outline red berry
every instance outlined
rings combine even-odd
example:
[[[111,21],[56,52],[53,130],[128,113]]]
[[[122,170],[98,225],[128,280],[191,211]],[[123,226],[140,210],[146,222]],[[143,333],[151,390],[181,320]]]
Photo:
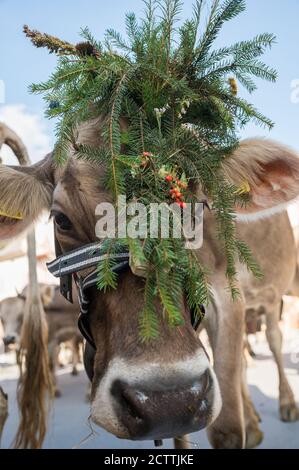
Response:
[[[143,152],[143,157],[148,157],[152,156],[151,152]]]
[[[182,197],[182,193],[178,190],[177,189],[175,193],[177,198],[180,199]]]
[[[179,206],[179,207],[183,209],[187,207],[187,206],[186,202],[182,201],[178,199],[176,201],[177,206],[178,204]]]
[[[165,178],[166,181],[168,182],[172,182],[173,180],[173,176],[171,175],[167,175]]]

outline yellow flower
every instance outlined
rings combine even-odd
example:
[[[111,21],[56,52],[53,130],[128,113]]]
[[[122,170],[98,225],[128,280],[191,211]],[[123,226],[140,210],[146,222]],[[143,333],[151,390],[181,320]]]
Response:
[[[248,182],[249,181],[244,181],[241,186],[239,186],[237,190],[236,189],[235,194],[240,195],[249,193],[251,190],[250,186]]]
[[[235,96],[237,95],[238,91],[238,87],[237,82],[235,78],[231,77],[228,81],[231,89],[232,94]]]

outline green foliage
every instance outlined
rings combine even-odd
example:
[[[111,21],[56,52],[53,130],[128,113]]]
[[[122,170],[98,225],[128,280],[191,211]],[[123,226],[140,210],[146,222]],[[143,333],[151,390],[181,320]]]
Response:
[[[49,106],[47,116],[58,119],[55,153],[57,163],[63,164],[68,157],[69,146],[73,146],[76,157],[107,164],[106,184],[116,199],[119,194],[126,194],[128,201],[133,199],[146,204],[167,201],[168,191],[166,183],[159,175],[162,168],[168,168],[180,178],[183,174],[191,188],[197,182],[213,202],[213,211],[218,224],[218,236],[227,257],[227,279],[234,298],[238,293],[236,286],[236,261],[241,260],[258,276],[259,270],[247,246],[236,238],[234,211],[235,202],[240,199],[235,187],[224,181],[220,171],[222,162],[238,144],[238,131],[250,121],[272,128],[273,123],[244,99],[238,96],[229,80],[235,79],[251,94],[256,88],[255,78],[276,81],[276,72],[261,61],[261,55],[274,44],[275,36],[267,33],[215,50],[213,45],[223,25],[245,10],[245,0],[212,0],[207,12],[204,0],[196,0],[192,17],[181,24],[179,18],[183,5],[180,0],[145,0],[144,16],[139,22],[133,12],[126,15],[126,38],[112,29],[107,30],[103,43],[97,42],[87,29],[82,30],[82,36],[88,43],[75,46],[76,54],[60,55],[57,68],[47,82],[32,86],[32,92],[43,94],[47,104],[57,102],[58,106]],[[208,303],[210,296],[207,274],[194,254],[186,250],[182,239],[147,239],[141,245],[129,239],[123,241],[137,257],[145,259],[149,267],[149,273],[145,283],[145,304],[140,319],[141,334],[144,339],[157,337],[159,324],[154,299],[160,300],[170,325],[175,326],[182,322],[180,305],[185,294],[190,307],[200,315],[200,304]],[[98,149],[76,144],[73,130],[79,123],[99,115],[103,120],[103,147]],[[117,278],[111,271],[113,259],[108,257],[99,267],[99,289],[116,288]],[[195,196],[190,189],[186,195],[186,202],[194,200]],[[120,126],[120,118],[125,119],[127,127],[125,131]],[[151,153],[145,160],[142,156],[143,152]],[[52,48],[47,35],[46,47]]]

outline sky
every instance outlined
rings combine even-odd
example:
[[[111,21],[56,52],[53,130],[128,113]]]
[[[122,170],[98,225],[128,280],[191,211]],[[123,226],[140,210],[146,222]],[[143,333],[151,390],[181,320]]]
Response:
[[[32,83],[46,80],[55,67],[56,59],[54,55],[49,55],[44,49],[35,49],[22,32],[23,23],[31,27],[57,36],[74,43],[80,41],[79,32],[81,27],[88,26],[97,39],[102,39],[106,28],[111,27],[124,33],[124,16],[127,11],[134,11],[137,15],[144,8],[141,0],[0,0],[0,120],[4,121],[20,134],[28,148],[33,161],[39,160],[52,148],[54,141],[54,124],[43,117],[43,101],[41,97],[31,95],[28,91],[28,86]],[[251,102],[277,124],[269,135],[267,130],[250,125],[242,132],[241,137],[269,136],[281,141],[299,150],[299,30],[298,26],[299,10],[299,0],[247,0],[247,10],[238,17],[225,25],[217,42],[217,46],[225,46],[244,39],[248,39],[262,32],[271,32],[277,36],[277,44],[265,56],[266,62],[277,69],[279,77],[276,84],[258,81],[259,90],[249,97]],[[184,0],[183,18],[191,15],[192,0]],[[8,161],[12,160],[12,155],[7,150],[4,156]],[[248,98],[245,92],[240,89],[240,94]]]

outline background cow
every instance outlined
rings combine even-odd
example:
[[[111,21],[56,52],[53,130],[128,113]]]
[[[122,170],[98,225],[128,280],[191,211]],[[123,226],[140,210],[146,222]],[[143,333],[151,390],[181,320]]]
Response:
[[[287,291],[293,280],[296,270],[296,246],[293,233],[287,213],[283,212],[267,219],[249,223],[237,223],[239,237],[251,247],[254,257],[259,263],[264,276],[260,280],[253,277],[241,263],[238,268],[240,287],[242,296],[238,302],[234,303],[226,292],[224,273],[218,273],[213,285],[221,285],[222,289],[215,290],[215,297],[206,317],[207,328],[214,354],[215,368],[222,387],[222,398],[230,404],[223,408],[221,414],[209,431],[212,444],[216,447],[231,447],[237,434],[242,435],[236,432],[237,426],[241,424],[245,427],[246,447],[254,447],[260,443],[263,436],[259,426],[259,418],[252,403],[247,388],[243,357],[243,338],[242,334],[245,330],[245,321],[246,309],[259,311],[263,308],[267,313],[267,328],[266,332],[271,350],[275,356],[279,366],[280,392],[279,403],[281,420],[292,421],[298,419],[298,409],[294,400],[294,396],[286,378],[283,367],[281,351],[282,339],[278,324],[281,308],[281,298]],[[205,231],[207,237],[213,237],[213,230],[209,232],[212,221]],[[230,431],[225,436],[224,431],[230,423]],[[214,262],[218,262],[222,255],[220,251]],[[236,405],[240,401],[240,415]],[[204,248],[200,255],[204,256]]]
[[[53,377],[53,382],[55,386],[55,395],[60,397],[60,392],[56,384],[55,371],[58,363],[59,355],[59,348],[62,343],[67,343],[72,352],[72,375],[78,375],[77,366],[80,359],[80,347],[82,343],[82,337],[77,326],[77,322],[79,307],[76,301],[72,304],[66,301],[60,293],[59,286],[43,284],[39,284],[43,305],[45,310],[48,327],[48,344],[50,364]],[[22,325],[24,317],[24,313],[26,298],[28,291],[28,287],[25,287],[21,294],[5,299],[0,302],[0,317],[3,327],[3,341],[6,347],[12,346],[16,351],[18,358],[18,352],[20,345],[20,338]]]

